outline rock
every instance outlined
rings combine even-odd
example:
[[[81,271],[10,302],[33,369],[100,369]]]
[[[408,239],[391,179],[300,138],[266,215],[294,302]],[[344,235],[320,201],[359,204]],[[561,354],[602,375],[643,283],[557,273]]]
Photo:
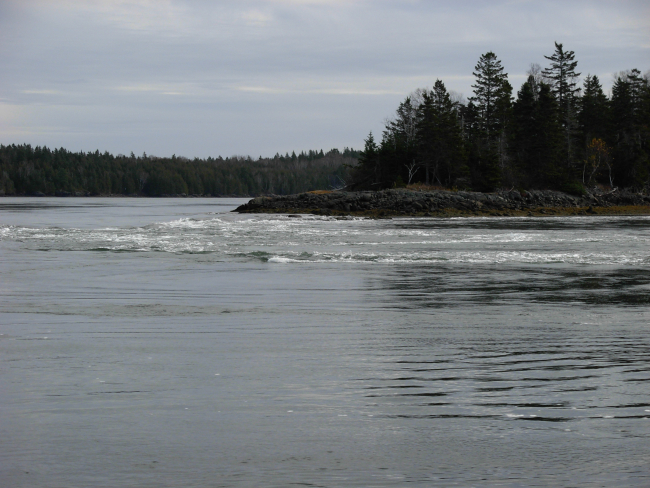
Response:
[[[568,208],[591,207],[591,211],[595,213],[594,207],[606,208],[615,205],[650,205],[650,197],[629,192],[589,193],[582,198],[555,191],[541,190],[521,191],[502,191],[495,193],[484,193],[464,191],[455,192],[447,191],[418,192],[401,189],[388,189],[374,192],[350,192],[336,191],[325,193],[305,193],[281,196],[270,195],[257,197],[235,210],[239,212],[315,213],[325,215],[361,214],[378,216],[403,215],[435,212],[439,215],[447,215],[449,210],[471,215],[529,215],[534,213],[553,214],[568,212]]]

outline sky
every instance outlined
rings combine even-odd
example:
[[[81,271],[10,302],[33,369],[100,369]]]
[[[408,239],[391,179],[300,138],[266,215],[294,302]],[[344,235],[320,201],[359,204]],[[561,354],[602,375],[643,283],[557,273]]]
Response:
[[[351,147],[361,149],[370,130],[381,135],[384,121],[392,115],[399,104],[413,89],[431,87],[439,77],[449,89],[468,97],[472,95],[473,69],[481,55],[492,50],[500,59],[516,92],[520,87],[532,62],[545,67],[557,41],[576,53],[579,73],[598,75],[608,91],[616,72],[638,67],[644,73],[650,69],[650,3],[646,0],[533,1],[523,0],[236,0],[0,0],[0,144],[27,144],[87,151],[195,157],[246,155],[256,157],[301,150]]]

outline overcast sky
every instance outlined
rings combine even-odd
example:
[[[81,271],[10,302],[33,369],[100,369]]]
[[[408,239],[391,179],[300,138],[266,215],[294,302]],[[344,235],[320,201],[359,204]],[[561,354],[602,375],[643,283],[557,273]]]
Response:
[[[555,40],[576,53],[579,72],[597,74],[609,90],[614,72],[634,68],[650,70],[650,1],[535,1],[305,0],[0,0],[0,144],[21,143],[88,151],[97,149],[117,153],[196,156],[271,155],[279,152],[350,147],[361,148],[369,130],[381,134],[383,120],[394,112],[399,102],[416,87],[431,87],[438,77],[452,90],[471,96],[472,71],[481,53],[496,52],[517,91],[531,62],[548,65],[543,56],[552,54]]]

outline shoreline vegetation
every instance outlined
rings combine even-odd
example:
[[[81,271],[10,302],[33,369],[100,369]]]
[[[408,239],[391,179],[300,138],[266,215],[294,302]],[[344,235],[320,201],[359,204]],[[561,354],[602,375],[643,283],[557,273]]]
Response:
[[[400,103],[392,117],[387,120],[380,139],[370,133],[360,154],[359,163],[352,171],[346,190],[379,190],[417,183],[467,191],[490,192],[513,188],[521,191],[554,190],[580,196],[596,186],[627,188],[650,195],[650,71],[643,74],[637,68],[616,73],[610,95],[606,95],[598,77],[586,74],[581,87],[575,54],[556,42],[547,68],[532,64],[520,89],[515,91],[501,62],[492,51],[482,55],[474,69],[473,94],[468,98],[448,90],[442,80],[436,80],[433,87],[416,89]]]
[[[628,191],[617,191],[607,192],[595,190],[582,196],[575,196],[563,192],[548,190],[519,191],[514,190],[491,193],[439,190],[424,191],[404,188],[375,191],[346,192],[342,191],[317,191],[285,196],[258,196],[233,211],[240,213],[279,213],[293,215],[308,214],[341,217],[354,216],[373,218],[412,217],[472,217],[536,216],[607,215],[650,215],[650,196]]]
[[[256,159],[240,156],[194,159],[176,156],[164,158],[144,154],[140,156],[92,152],[72,152],[62,148],[53,150],[46,147],[13,144],[0,146],[0,196],[100,196],[167,197],[195,196],[210,197],[250,197],[265,194],[290,194],[319,189],[342,187],[351,167],[357,164],[359,153],[346,147],[342,152],[337,149],[302,152]]]
[[[71,151],[26,145],[0,145],[0,195],[65,196],[212,197],[257,197],[240,211],[349,212],[376,216],[441,214],[479,215],[558,212],[573,214],[576,208],[588,213],[623,212],[645,213],[650,193],[650,74],[634,69],[617,73],[609,96],[604,93],[599,77],[587,74],[580,88],[575,54],[556,42],[547,69],[531,63],[527,79],[516,93],[500,61],[492,51],[481,55],[474,69],[473,95],[467,99],[447,89],[441,80],[436,80],[432,88],[416,88],[398,107],[393,117],[386,120],[381,139],[377,143],[371,131],[361,152],[352,149],[302,152],[257,159],[240,156],[211,158],[159,157]],[[424,191],[409,193],[409,187]]]

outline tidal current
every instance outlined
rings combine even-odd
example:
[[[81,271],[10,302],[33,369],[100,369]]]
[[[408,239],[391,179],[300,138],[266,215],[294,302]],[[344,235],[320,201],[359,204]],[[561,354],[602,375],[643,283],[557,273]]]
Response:
[[[455,487],[650,487],[650,216],[608,217],[367,219],[230,213],[244,199],[1,198],[0,203],[0,486],[17,488],[212,487]]]

